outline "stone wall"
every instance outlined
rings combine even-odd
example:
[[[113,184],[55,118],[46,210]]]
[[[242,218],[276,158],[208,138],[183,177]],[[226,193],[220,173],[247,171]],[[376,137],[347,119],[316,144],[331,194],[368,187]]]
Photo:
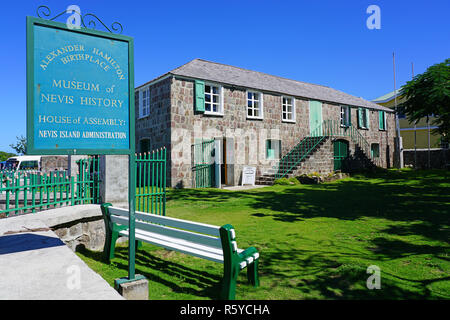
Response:
[[[129,155],[100,155],[99,160],[99,180],[100,178],[99,190],[101,203],[111,203],[116,206],[123,207],[128,207],[128,191],[129,181],[128,177],[129,169]]]
[[[333,139],[326,139],[306,160],[302,162],[296,171],[292,176],[297,176],[301,174],[307,174],[315,172],[322,174],[326,174],[334,171],[333,148]]]
[[[99,251],[103,250],[105,239],[105,225],[101,216],[95,216],[97,217],[85,218],[76,220],[54,226],[51,228],[57,235],[72,251],[76,251],[79,246],[83,246],[88,249],[94,251]]]
[[[225,143],[227,154],[233,153],[233,163],[228,163],[228,171],[233,170],[232,174],[228,173],[227,185],[240,185],[243,165],[257,166],[257,175],[268,172],[277,164],[277,160],[266,160],[266,139],[281,140],[281,153],[285,154],[301,140],[309,134],[309,99],[295,98],[296,123],[282,121],[282,95],[274,93],[263,93],[264,119],[247,119],[246,89],[223,85],[223,115],[210,115],[194,112],[194,81],[170,77],[151,87],[152,91],[160,94],[151,95],[151,108],[156,108],[156,118],[151,114],[149,118],[137,119],[136,142],[145,137],[168,144],[168,186],[177,187],[192,187],[192,145],[204,139],[227,139],[233,143]],[[386,114],[387,122],[387,131],[380,131],[378,123],[378,111],[370,111],[370,130],[359,130],[369,143],[379,143],[382,167],[392,166],[394,145],[395,125],[393,114]],[[302,167],[307,171],[323,172],[333,170],[332,155],[333,151],[331,139]],[[340,105],[322,102],[322,120],[331,119],[340,121]],[[352,125],[357,126],[357,108],[351,108]],[[350,140],[350,152],[357,150],[355,144]],[[171,99],[166,99],[168,91]],[[157,109],[160,104],[164,109]],[[138,108],[139,98],[136,98]]]
[[[168,78],[150,86],[150,114],[139,119],[139,91],[135,91],[135,130],[136,152],[140,154],[143,150],[141,148],[141,141],[145,139],[149,139],[149,149],[150,151],[165,147],[167,148],[167,174],[168,178],[167,185],[170,186],[170,182],[171,142],[171,86],[172,82],[171,78]]]
[[[35,229],[50,229],[70,248],[74,251],[82,245],[92,251],[102,251],[104,246],[105,238],[105,226],[102,215],[100,205],[88,204],[90,205],[81,205],[51,209],[30,214],[15,216],[4,219],[0,219],[0,235],[5,232],[14,233],[32,231]]]
[[[359,131],[369,144],[376,143],[380,144],[380,166],[386,168],[393,167],[394,163],[394,139],[396,134],[395,125],[395,115],[392,113],[386,113],[386,131],[379,130],[379,118],[378,111],[370,110],[369,113],[369,119],[370,121],[368,130],[364,129],[359,129]],[[357,108],[352,108],[352,125],[357,125]],[[351,145],[351,149],[355,150],[354,142]]]
[[[41,159],[41,171],[45,173],[57,170],[59,171],[68,170],[69,167],[68,156],[43,156]]]

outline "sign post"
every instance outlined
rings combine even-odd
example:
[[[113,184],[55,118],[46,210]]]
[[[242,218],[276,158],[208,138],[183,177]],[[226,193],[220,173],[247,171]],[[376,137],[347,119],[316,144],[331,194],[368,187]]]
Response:
[[[121,282],[136,280],[135,269],[135,136],[134,115],[134,43],[132,37],[84,28],[69,28],[66,24],[34,17],[27,17],[27,154],[90,155],[129,155],[129,278]]]

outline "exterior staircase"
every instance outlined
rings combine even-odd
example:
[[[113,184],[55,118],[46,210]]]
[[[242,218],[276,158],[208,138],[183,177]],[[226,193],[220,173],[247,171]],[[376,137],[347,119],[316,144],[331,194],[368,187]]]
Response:
[[[370,145],[361,134],[356,127],[351,126],[347,127],[342,127],[337,121],[331,120],[326,120],[308,136],[303,139],[286,154],[282,157],[277,165],[273,167],[267,172],[257,177],[256,184],[265,185],[272,185],[275,180],[285,177],[289,177],[297,170],[301,163],[307,160],[315,151],[319,149],[328,138],[333,137],[347,137],[355,143],[359,160],[369,162],[365,165],[377,166],[379,160],[372,157]]]
[[[313,137],[309,136],[303,139],[293,148],[285,155],[281,158],[277,166],[272,167],[269,171],[259,176],[255,184],[271,185],[275,180],[283,177],[287,177],[296,171],[303,161],[307,160],[314,152],[320,148],[320,147],[328,137],[324,136]]]

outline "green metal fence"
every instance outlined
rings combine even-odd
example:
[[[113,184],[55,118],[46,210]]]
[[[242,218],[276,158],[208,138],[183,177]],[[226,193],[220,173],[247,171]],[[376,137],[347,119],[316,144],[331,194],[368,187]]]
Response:
[[[0,172],[0,217],[7,217],[12,214],[16,215],[26,213],[31,213],[47,209],[70,205],[97,203],[99,199],[98,182],[98,157],[94,157],[87,159],[83,159],[78,162],[79,168],[77,177],[67,175],[67,171],[55,171],[46,173],[35,171],[18,171]]]
[[[162,148],[148,153],[138,154],[136,156],[136,210],[156,214],[162,215],[164,216],[166,212],[166,158],[167,154],[165,146]]]
[[[192,171],[193,173],[193,188],[202,188],[213,187],[215,179],[214,172],[214,153],[215,143],[214,139],[210,140],[204,141],[192,145],[193,163]]]
[[[89,158],[77,160],[78,170],[76,176],[69,176],[67,171],[55,171],[47,173],[32,170],[22,171],[0,171],[0,218],[19,214],[30,213],[63,206],[70,206],[84,204],[100,203],[100,161],[98,156],[90,156]],[[136,155],[136,210],[162,215],[166,214],[166,163],[167,153],[165,147],[152,152]]]
[[[95,155],[85,159],[81,159],[76,162],[78,166],[78,171],[76,183],[76,198],[83,202],[80,204],[99,203],[100,201],[100,190],[99,186],[100,178],[100,163],[99,156]]]

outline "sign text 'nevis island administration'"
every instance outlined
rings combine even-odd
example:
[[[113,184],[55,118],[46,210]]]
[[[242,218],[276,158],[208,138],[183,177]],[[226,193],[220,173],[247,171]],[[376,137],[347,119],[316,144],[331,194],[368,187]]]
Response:
[[[130,90],[134,88],[133,69],[129,57],[132,56],[132,38],[88,29],[70,30],[63,24],[30,17],[27,20],[27,124],[28,154],[130,154],[134,130],[134,97]]]

